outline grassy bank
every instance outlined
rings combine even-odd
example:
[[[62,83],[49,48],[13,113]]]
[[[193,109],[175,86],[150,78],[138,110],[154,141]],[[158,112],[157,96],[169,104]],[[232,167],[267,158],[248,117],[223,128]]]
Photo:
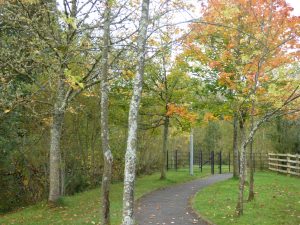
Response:
[[[0,225],[8,225],[12,224],[19,225],[23,224],[30,225],[55,225],[53,224],[65,225],[98,224],[100,219],[100,208],[101,204],[100,199],[100,188],[88,191],[71,196],[62,198],[62,207],[51,208],[44,202],[25,208],[16,212],[0,216]],[[188,169],[181,169],[177,172],[173,171],[168,171],[167,175],[168,179],[164,180],[159,180],[159,174],[157,173],[151,175],[143,176],[137,179],[136,186],[136,198],[138,198],[145,194],[154,190],[160,188],[179,183],[190,181],[190,180],[208,175],[211,171],[207,166],[201,174],[195,166],[195,176],[190,177]],[[111,195],[111,208],[112,224],[116,225],[121,223],[122,201],[123,184],[121,182],[112,184]]]
[[[194,209],[200,213],[205,218],[216,224],[223,225],[231,224],[246,225],[258,224],[275,225],[300,225],[300,179],[296,178],[269,172],[260,172],[255,175],[255,190],[256,194],[254,202],[245,203],[245,208],[244,215],[239,218],[235,216],[235,209],[238,191],[238,181],[233,179],[218,183],[212,186],[205,188],[196,195],[193,203]],[[246,192],[246,197],[248,196],[248,192]]]

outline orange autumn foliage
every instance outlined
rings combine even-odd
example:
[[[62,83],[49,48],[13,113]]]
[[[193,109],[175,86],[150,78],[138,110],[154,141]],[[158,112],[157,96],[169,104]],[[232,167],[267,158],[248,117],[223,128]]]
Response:
[[[300,35],[300,17],[292,15],[292,9],[285,0],[208,0],[206,7],[202,7],[202,22],[198,22],[191,25],[191,31],[185,41],[185,50],[184,55],[188,57],[191,61],[198,61],[202,64],[218,72],[217,77],[220,85],[235,91],[237,95],[245,97],[252,93],[256,77],[258,76],[259,86],[262,87],[272,81],[276,83],[276,79],[272,78],[272,71],[281,68],[299,60],[300,52],[299,33]],[[257,89],[257,95],[261,95],[266,93],[266,88]]]
[[[204,114],[203,122],[204,120],[204,122],[215,121],[219,119],[212,114],[213,113],[208,112]]]
[[[174,116],[176,115],[180,117],[193,123],[194,122],[196,121],[198,117],[197,114],[193,113],[188,111],[186,107],[182,106],[179,106],[175,104],[171,103],[169,103],[167,108],[168,108],[166,115],[169,116]]]
[[[232,119],[233,119],[231,115],[225,115],[223,118],[224,121],[232,121]]]

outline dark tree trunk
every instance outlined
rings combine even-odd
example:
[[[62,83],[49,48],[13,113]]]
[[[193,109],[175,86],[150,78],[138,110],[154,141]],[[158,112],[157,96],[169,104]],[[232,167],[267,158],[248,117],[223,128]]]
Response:
[[[248,201],[252,201],[254,198],[254,167],[253,150],[253,136],[250,140],[250,146],[249,168],[250,170],[249,189]],[[251,116],[251,130],[253,130],[254,126],[254,121],[255,103],[253,99],[252,103]],[[255,88],[254,92],[256,90]]]
[[[169,118],[167,115],[165,118],[164,124],[163,141],[162,159],[161,162],[161,174],[160,179],[166,179],[166,173],[167,157],[167,150],[168,138],[169,122]]]
[[[252,201],[254,198],[254,164],[253,147],[253,139],[251,139],[250,142],[250,147],[249,145],[250,150],[249,165],[250,172],[249,185],[249,190],[248,201]]]
[[[243,117],[240,121],[240,131],[242,143],[241,145],[240,158],[240,165],[239,184],[239,189],[238,200],[236,208],[236,211],[239,216],[243,214],[243,207],[244,195],[244,191],[246,172],[246,140],[244,124]]]
[[[233,124],[233,176],[234,178],[238,178],[239,176],[239,161],[238,157],[239,153],[238,146],[238,116],[236,112],[234,113]]]

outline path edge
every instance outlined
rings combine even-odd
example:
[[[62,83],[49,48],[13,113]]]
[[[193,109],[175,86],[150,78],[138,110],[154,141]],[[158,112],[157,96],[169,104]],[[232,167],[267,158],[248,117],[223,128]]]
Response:
[[[193,195],[189,197],[188,202],[188,208],[190,211],[192,213],[197,216],[199,220],[200,220],[208,225],[217,225],[215,224],[211,221],[208,219],[204,217],[203,216],[203,215],[194,209],[193,204],[196,196],[199,192],[204,191],[206,187],[204,188],[199,190]],[[225,181],[227,180],[222,180]],[[215,182],[218,183],[219,183],[219,182]],[[208,187],[211,185],[207,186]],[[221,182],[223,181],[219,181]]]
[[[196,196],[198,192],[203,191],[201,190],[197,192],[193,195],[189,197],[188,204],[188,209],[190,212],[191,213],[197,216],[197,218],[208,225],[217,225],[215,224],[201,215],[201,214],[194,209],[193,205],[195,197]]]

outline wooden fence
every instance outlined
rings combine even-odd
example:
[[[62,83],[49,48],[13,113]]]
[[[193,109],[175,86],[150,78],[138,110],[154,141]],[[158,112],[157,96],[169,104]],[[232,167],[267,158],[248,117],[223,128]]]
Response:
[[[300,155],[282,154],[269,153],[268,155],[269,157],[269,162],[268,162],[270,170],[278,172],[285,173],[289,175],[293,175],[300,176]]]

